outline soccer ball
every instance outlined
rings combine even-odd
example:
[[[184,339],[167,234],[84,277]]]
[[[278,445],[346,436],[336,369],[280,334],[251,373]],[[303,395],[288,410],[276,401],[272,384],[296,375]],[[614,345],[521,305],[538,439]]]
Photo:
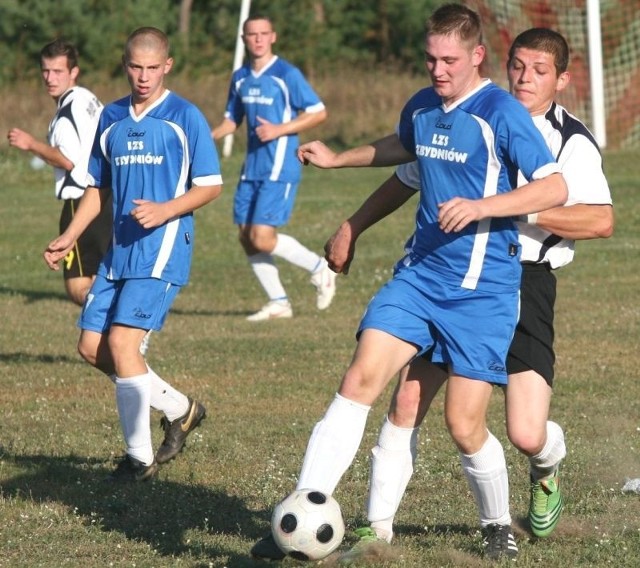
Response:
[[[340,545],[344,536],[345,528],[339,504],[334,498],[320,491],[306,489],[295,491],[277,505],[272,516],[272,534],[277,545],[284,553],[298,560],[319,560],[326,557]]]

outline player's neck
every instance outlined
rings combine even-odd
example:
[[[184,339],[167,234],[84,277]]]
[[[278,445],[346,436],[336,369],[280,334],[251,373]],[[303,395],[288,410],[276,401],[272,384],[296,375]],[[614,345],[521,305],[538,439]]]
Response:
[[[251,66],[252,70],[258,72],[271,62],[276,55],[271,52],[258,58],[253,59],[251,62]]]

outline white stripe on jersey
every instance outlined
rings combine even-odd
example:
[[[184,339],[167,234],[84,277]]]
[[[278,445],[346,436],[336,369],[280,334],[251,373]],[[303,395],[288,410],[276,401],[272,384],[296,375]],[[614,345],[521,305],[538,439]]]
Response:
[[[272,182],[278,180],[283,167],[286,155],[286,151],[289,138],[288,136],[280,136],[276,142],[276,148],[272,170],[269,178]],[[272,78],[282,91],[284,99],[284,105],[282,117],[282,123],[286,123],[291,121],[292,112],[291,107],[289,93],[286,83],[279,77],[273,76]]]

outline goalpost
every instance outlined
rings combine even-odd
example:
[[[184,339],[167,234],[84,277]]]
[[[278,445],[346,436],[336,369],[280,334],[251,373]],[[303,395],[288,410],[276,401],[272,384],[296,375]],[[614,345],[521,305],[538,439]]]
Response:
[[[517,34],[530,27],[549,27],[563,34],[569,43],[571,54],[569,69],[572,81],[557,99],[587,125],[602,148],[620,149],[640,147],[640,0],[466,0],[465,3],[481,14],[488,49],[485,73],[506,89],[505,66],[509,46]]]
[[[244,45],[242,39],[242,28],[244,21],[248,18],[251,4],[251,0],[242,0],[239,18],[236,41],[233,65],[233,71],[237,70],[242,65],[244,54]],[[233,134],[229,134],[224,138],[222,154],[225,158],[230,156],[231,154],[233,143]]]

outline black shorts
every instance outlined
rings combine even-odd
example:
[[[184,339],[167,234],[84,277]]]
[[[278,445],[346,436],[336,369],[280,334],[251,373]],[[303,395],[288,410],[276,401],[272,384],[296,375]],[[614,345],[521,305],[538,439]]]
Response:
[[[554,308],[556,296],[556,278],[547,264],[522,264],[521,298],[521,306],[520,317],[507,358],[507,370],[509,374],[534,370],[544,378],[549,385],[553,386],[555,354],[553,349],[554,333]]]
[[[65,279],[80,277],[91,277],[96,274],[99,265],[110,244],[113,226],[112,202],[110,195],[108,200],[102,204],[101,212],[89,225],[76,242],[74,247],[65,258],[63,264],[63,273]],[[69,225],[77,209],[80,199],[64,200],[59,223],[60,233],[64,232]]]

